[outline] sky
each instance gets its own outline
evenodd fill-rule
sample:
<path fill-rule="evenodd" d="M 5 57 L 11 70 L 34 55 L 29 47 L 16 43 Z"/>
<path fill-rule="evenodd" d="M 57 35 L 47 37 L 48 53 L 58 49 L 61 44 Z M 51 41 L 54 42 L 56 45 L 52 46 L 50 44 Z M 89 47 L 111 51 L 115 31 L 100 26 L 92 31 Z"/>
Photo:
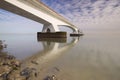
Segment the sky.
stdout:
<path fill-rule="evenodd" d="M 34 33 L 39 32 L 43 29 L 42 28 L 43 25 L 39 23 L 32 20 L 26 18 L 12 13 L 4 10 L 2 9 L 0 9 L 0 33 Z"/>
<path fill-rule="evenodd" d="M 101 32 L 112 33 L 110 32 L 119 33 L 120 31 L 120 0 L 39 0 L 60 14 L 66 18 L 72 23 L 81 29 L 84 33 L 93 32 Z M 19 16 L 11 13 L 7 11 L 0 9 L 0 32 L 7 32 L 11 33 L 20 32 L 26 33 L 24 32 L 36 32 L 41 30 L 42 29 L 42 25 L 38 23 L 33 21 Z"/>

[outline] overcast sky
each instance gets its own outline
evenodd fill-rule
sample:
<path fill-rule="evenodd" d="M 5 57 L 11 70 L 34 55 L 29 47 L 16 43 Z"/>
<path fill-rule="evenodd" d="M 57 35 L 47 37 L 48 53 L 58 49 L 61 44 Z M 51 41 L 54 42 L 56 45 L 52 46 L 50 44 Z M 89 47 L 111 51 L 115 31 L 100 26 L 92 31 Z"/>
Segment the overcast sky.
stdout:
<path fill-rule="evenodd" d="M 91 31 L 92 32 L 96 31 L 119 32 L 120 30 L 120 0 L 39 0 L 41 1 L 50 7 L 63 16 L 69 20 L 82 30 L 83 32 L 87 32 Z M 36 32 L 40 30 L 41 32 L 41 25 L 40 24 L 31 20 L 25 19 L 27 18 L 20 17 L 14 14 L 8 12 L 4 10 L 0 9 L 0 32 L 8 32 L 12 33 L 17 32 Z"/>

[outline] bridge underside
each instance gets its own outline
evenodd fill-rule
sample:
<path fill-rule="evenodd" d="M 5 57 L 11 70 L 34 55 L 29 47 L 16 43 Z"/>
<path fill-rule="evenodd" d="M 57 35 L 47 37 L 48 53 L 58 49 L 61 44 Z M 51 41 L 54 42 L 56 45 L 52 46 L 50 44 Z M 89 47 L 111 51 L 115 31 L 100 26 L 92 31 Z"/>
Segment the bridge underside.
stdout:
<path fill-rule="evenodd" d="M 34 13 L 34 9 L 33 8 L 35 7 L 33 7 L 29 6 L 32 4 L 25 4 L 21 2 L 18 0 L 13 0 L 13 2 L 16 1 L 16 2 L 20 2 L 20 4 L 22 4 L 26 6 L 32 8 L 30 10 L 32 10 L 33 9 L 33 11 L 28 11 L 27 9 L 29 8 L 25 8 L 20 6 L 13 5 L 16 3 L 11 4 L 12 2 L 12 0 L 11 1 L 11 3 L 9 3 L 9 0 L 1 0 L 0 3 L 0 8 L 4 9 L 11 12 L 27 18 L 33 20 L 42 24 L 44 24 L 42 32 L 48 32 L 46 31 L 54 32 L 59 31 L 59 30 L 58 26 L 61 25 L 67 26 L 68 27 L 72 29 L 74 33 L 75 32 L 78 33 L 78 29 L 73 25 L 72 25 L 69 23 L 65 21 L 65 23 L 63 20 L 63 23 L 60 17 L 60 20 L 56 18 L 52 17 L 54 16 L 50 17 L 52 16 L 48 14 L 50 13 L 45 13 L 41 11 L 36 9 L 36 7 L 35 10 L 36 10 L 41 13 L 39 14 L 40 13 L 36 14 Z M 43 17 L 42 14 L 49 15 L 46 17 L 47 16 Z"/>
<path fill-rule="evenodd" d="M 11 12 L 19 15 L 27 18 L 35 21 L 43 24 L 50 24 L 50 23 L 41 18 L 40 18 L 37 16 L 31 13 L 24 10 L 13 5 L 9 3 L 2 0 L 2 2 L 0 2 L 0 8 L 4 9 Z"/>

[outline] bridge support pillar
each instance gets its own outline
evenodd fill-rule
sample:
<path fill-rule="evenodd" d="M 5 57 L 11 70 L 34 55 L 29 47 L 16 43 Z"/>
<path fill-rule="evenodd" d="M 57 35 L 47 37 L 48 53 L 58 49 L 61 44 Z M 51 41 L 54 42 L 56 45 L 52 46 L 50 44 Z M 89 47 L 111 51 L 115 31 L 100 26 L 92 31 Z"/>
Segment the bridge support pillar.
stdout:
<path fill-rule="evenodd" d="M 67 32 L 60 32 L 60 31 L 57 25 L 53 24 L 44 24 L 42 32 L 38 32 L 37 35 L 38 38 L 66 38 L 67 36 Z"/>
<path fill-rule="evenodd" d="M 44 24 L 42 32 L 55 32 L 60 31 L 57 25 L 51 24 Z"/>

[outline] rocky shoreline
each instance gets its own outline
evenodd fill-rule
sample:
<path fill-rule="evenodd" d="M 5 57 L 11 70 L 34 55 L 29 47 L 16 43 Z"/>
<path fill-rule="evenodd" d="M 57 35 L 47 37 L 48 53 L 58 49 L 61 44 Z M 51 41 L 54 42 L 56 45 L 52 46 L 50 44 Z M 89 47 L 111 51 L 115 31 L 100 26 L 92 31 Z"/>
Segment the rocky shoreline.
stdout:
<path fill-rule="evenodd" d="M 13 55 L 9 55 L 5 52 L 3 52 L 3 49 L 6 48 L 6 44 L 2 43 L 5 41 L 0 40 L 0 80 L 33 80 L 33 76 L 34 78 L 37 77 L 37 72 L 35 68 L 31 68 L 27 67 L 23 69 L 21 69 L 21 61 L 17 60 Z"/>
<path fill-rule="evenodd" d="M 6 49 L 7 47 L 8 46 L 4 43 L 5 41 L 0 40 L 0 80 L 38 80 L 38 74 L 39 76 L 38 72 L 39 73 L 36 68 L 35 68 L 28 66 L 25 67 L 21 66 L 25 63 L 23 63 L 19 60 L 16 59 L 13 55 L 9 55 L 8 53 L 3 51 L 5 47 Z M 54 74 L 50 76 L 46 76 L 43 80 L 57 80 L 56 75 Z M 38 63 L 34 61 L 31 61 L 32 64 L 34 64 L 38 65 Z"/>
<path fill-rule="evenodd" d="M 8 55 L 1 55 L 1 52 L 0 55 L 0 80 L 33 80 L 30 78 L 37 77 L 37 74 L 36 69 L 27 67 L 22 70 L 21 69 L 21 62 L 15 59 L 14 56 Z"/>

